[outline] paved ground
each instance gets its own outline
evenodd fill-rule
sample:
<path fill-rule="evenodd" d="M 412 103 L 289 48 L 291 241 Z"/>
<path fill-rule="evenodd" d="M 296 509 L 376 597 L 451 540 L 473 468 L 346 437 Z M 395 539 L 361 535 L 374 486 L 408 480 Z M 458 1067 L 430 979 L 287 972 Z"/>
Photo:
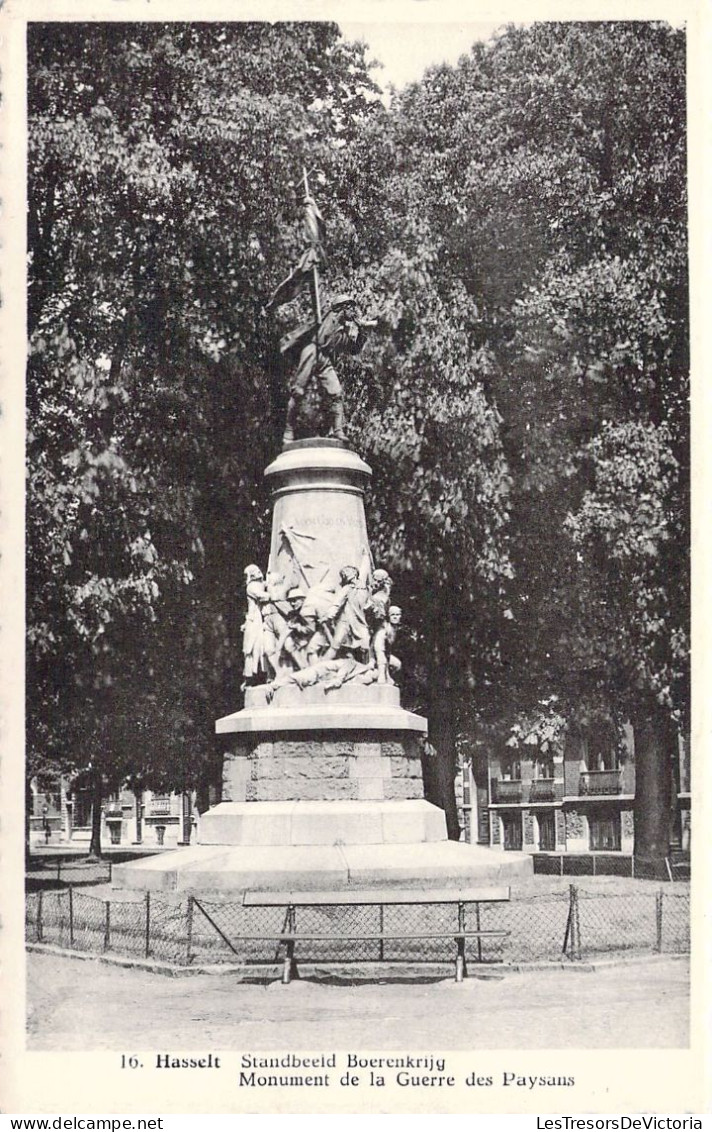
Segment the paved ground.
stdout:
<path fill-rule="evenodd" d="M 30 953 L 28 957 L 28 1047 L 35 1050 L 122 1050 L 135 1046 L 138 1033 L 144 1049 L 318 1049 L 322 1048 L 409 1049 L 672 1048 L 688 1045 L 689 964 L 681 958 L 619 965 L 592 971 L 561 970 L 512 972 L 457 984 L 453 981 L 336 985 L 305 979 L 285 987 L 278 982 L 256 985 L 238 984 L 229 973 L 178 977 L 58 956 Z"/>

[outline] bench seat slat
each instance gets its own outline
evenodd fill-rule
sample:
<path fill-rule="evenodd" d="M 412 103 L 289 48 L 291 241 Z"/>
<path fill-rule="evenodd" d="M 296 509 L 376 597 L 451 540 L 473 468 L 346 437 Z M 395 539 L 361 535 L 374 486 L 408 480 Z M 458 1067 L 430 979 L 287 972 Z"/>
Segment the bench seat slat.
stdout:
<path fill-rule="evenodd" d="M 510 935 L 508 931 L 497 930 L 465 931 L 454 929 L 449 931 L 387 934 L 388 933 L 372 933 L 361 935 L 346 934 L 342 935 L 311 933 L 267 932 L 259 934 L 239 935 L 231 934 L 232 941 L 313 941 L 318 940 L 336 943 L 381 940 L 394 942 L 406 940 L 427 939 L 459 939 L 489 937 L 504 937 Z"/>
<path fill-rule="evenodd" d="M 289 892 L 246 891 L 243 896 L 243 906 L 292 906 L 395 904 L 441 904 L 510 901 L 510 888 L 505 886 L 495 887 L 473 887 L 457 889 L 395 889 L 339 891 Z"/>

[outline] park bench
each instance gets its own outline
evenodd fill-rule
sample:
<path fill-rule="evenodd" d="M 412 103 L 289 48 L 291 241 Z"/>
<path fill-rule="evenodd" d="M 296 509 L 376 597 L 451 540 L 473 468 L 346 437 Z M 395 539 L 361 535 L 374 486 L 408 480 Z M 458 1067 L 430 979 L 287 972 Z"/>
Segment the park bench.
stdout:
<path fill-rule="evenodd" d="M 467 939 L 477 939 L 480 960 L 482 939 L 505 938 L 510 933 L 502 930 L 481 930 L 480 925 L 480 904 L 502 902 L 510 900 L 510 889 L 506 887 L 494 888 L 472 887 L 444 889 L 401 889 L 295 892 L 270 892 L 246 891 L 242 905 L 256 908 L 281 907 L 286 910 L 283 930 L 264 934 L 259 938 L 274 940 L 286 947 L 281 981 L 286 984 L 298 976 L 295 953 L 296 943 L 322 941 L 351 943 L 377 940 L 383 958 L 383 943 L 419 940 L 450 939 L 456 943 L 455 980 L 460 983 L 467 974 L 465 947 Z M 344 932 L 328 934 L 322 932 L 300 931 L 297 924 L 297 909 L 339 907 L 380 906 L 380 931 L 360 933 Z M 395 905 L 416 906 L 439 905 L 458 905 L 457 927 L 417 931 L 383 931 L 383 909 Z M 471 904 L 475 905 L 477 927 L 466 927 L 465 910 Z"/>

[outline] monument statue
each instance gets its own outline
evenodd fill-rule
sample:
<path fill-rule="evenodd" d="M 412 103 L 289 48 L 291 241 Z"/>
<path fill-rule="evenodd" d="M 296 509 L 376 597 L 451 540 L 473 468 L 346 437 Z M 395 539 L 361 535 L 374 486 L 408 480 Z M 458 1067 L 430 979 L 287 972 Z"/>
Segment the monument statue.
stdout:
<path fill-rule="evenodd" d="M 391 648 L 401 617 L 400 607 L 390 605 L 391 578 L 384 569 L 371 570 L 369 551 L 364 547 L 360 567 L 348 563 L 339 570 L 338 584 L 331 583 L 327 573 L 311 584 L 306 569 L 300 561 L 291 538 L 286 538 L 291 557 L 303 579 L 303 585 L 287 586 L 281 572 L 267 571 L 266 578 L 259 566 L 251 565 L 245 569 L 247 613 L 243 626 L 244 687 L 266 684 L 268 703 L 278 688 L 290 686 L 302 688 L 323 684 L 325 691 L 340 688 L 345 682 L 393 684 L 392 672 L 400 670 L 400 662 L 392 655 Z"/>
<path fill-rule="evenodd" d="M 114 867 L 113 880 L 123 887 L 227 895 L 242 903 L 246 894 L 326 891 L 331 901 L 334 891 L 432 889 L 435 897 L 444 887 L 531 873 L 531 853 L 500 853 L 474 844 L 448 841 L 445 813 L 424 797 L 422 754 L 428 720 L 401 705 L 400 662 L 393 652 L 402 618 L 400 607 L 391 603 L 392 577 L 372 560 L 364 505 L 373 470 L 344 440 L 342 389 L 335 367 L 338 358 L 358 348 L 364 327 L 351 296 L 337 296 L 321 305 L 318 270 L 324 266 L 323 221 L 305 176 L 304 250 L 299 263 L 274 293 L 271 308 L 293 299 L 309 284 L 313 316 L 284 339 L 283 350 L 295 363 L 283 450 L 264 468 L 273 506 L 267 569 L 251 562 L 244 571 L 246 612 L 242 639 L 244 705 L 216 720 L 215 728 L 224 745 L 221 799 L 200 817 L 197 846 Z M 323 400 L 325 435 L 310 433 L 312 396 Z"/>
<path fill-rule="evenodd" d="M 260 675 L 264 673 L 264 628 L 262 608 L 267 602 L 269 598 L 262 571 L 258 566 L 251 564 L 246 567 L 244 571 L 246 585 L 247 611 L 243 627 L 243 650 L 244 664 L 243 668 L 244 678 L 243 689 L 249 682 L 255 682 Z"/>
<path fill-rule="evenodd" d="M 309 189 L 308 174 L 304 169 L 303 251 L 296 265 L 276 289 L 266 307 L 271 311 L 295 299 L 307 285 L 311 296 L 311 317 L 282 338 L 280 347 L 285 358 L 294 362 L 283 442 L 285 452 L 265 473 L 276 475 L 272 549 L 266 574 L 255 564 L 245 568 L 247 613 L 243 626 L 244 689 L 260 689 L 268 705 L 280 689 L 291 689 L 294 693 L 318 686 L 324 694 L 351 684 L 393 685 L 400 663 L 390 649 L 401 619 L 400 609 L 390 604 L 392 581 L 386 569 L 373 569 L 361 499 L 365 477 L 371 470 L 352 453 L 315 460 L 314 452 L 298 458 L 289 452 L 306 444 L 344 449 L 343 389 L 334 364 L 339 356 L 359 351 L 366 328 L 376 326 L 377 320 L 360 320 L 354 296 L 341 293 L 322 305 L 319 270 L 326 266 L 323 217 Z M 305 431 L 303 403 L 308 392 L 319 395 L 326 418 L 328 438 L 313 436 L 294 445 L 297 430 Z M 302 476 L 308 466 L 315 477 L 308 491 Z"/>
<path fill-rule="evenodd" d="M 386 661 L 385 680 L 381 681 L 381 674 L 379 669 L 379 682 L 393 683 L 393 674 L 401 671 L 401 663 L 398 657 L 393 654 L 391 647 L 395 639 L 402 620 L 402 611 L 400 607 L 394 605 L 389 608 L 385 631 L 384 650 Z"/>
<path fill-rule="evenodd" d="M 343 390 L 334 363 L 339 354 L 356 354 L 363 346 L 364 330 L 377 325 L 377 320 L 359 320 L 355 299 L 349 295 L 338 295 L 322 310 L 319 268 L 325 265 L 323 218 L 309 190 L 307 173 L 304 169 L 305 211 L 303 233 L 307 246 L 295 267 L 279 285 L 267 304 L 268 311 L 292 301 L 306 284 L 310 288 L 313 317 L 282 338 L 279 348 L 285 359 L 296 367 L 290 382 L 290 392 L 283 442 L 286 448 L 293 440 L 303 414 L 303 404 L 306 392 L 316 386 L 328 421 L 328 437 L 345 441 L 344 425 Z"/>

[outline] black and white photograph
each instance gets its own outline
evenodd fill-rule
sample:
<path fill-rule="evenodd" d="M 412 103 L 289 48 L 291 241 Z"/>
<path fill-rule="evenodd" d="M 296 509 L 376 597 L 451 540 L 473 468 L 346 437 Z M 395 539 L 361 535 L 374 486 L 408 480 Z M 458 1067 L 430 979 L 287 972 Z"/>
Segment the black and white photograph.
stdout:
<path fill-rule="evenodd" d="M 705 1112 L 711 1096 L 703 1065 L 704 937 L 693 927 L 707 872 L 699 747 L 705 730 L 692 710 L 692 328 L 701 308 L 690 280 L 694 153 L 689 71 L 700 70 L 701 8 L 535 15 L 411 2 L 397 5 L 223 7 L 219 13 L 138 3 L 9 9 L 5 24 L 22 88 L 5 108 L 5 247 L 21 251 L 13 353 L 3 352 L 3 423 L 18 462 L 4 599 L 21 632 L 4 689 L 23 717 L 3 806 L 25 931 L 17 946 L 23 1054 L 8 1076 L 12 1112 L 76 1111 L 119 1112 Z"/>

